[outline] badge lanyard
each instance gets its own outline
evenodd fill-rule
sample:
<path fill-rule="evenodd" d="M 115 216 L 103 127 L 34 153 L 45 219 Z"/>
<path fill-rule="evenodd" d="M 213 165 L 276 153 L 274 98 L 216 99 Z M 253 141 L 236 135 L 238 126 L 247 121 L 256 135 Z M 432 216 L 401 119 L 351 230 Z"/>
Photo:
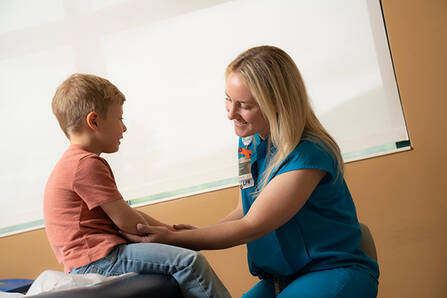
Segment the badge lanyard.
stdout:
<path fill-rule="evenodd" d="M 254 186 L 254 180 L 251 171 L 251 155 L 252 151 L 248 149 L 248 147 L 251 143 L 253 139 L 253 136 L 248 136 L 250 137 L 246 137 L 242 138 L 242 142 L 246 148 L 242 147 L 239 147 L 238 152 L 243 155 L 242 157 L 238 159 L 239 165 L 239 179 L 240 187 L 243 189 L 249 188 Z"/>

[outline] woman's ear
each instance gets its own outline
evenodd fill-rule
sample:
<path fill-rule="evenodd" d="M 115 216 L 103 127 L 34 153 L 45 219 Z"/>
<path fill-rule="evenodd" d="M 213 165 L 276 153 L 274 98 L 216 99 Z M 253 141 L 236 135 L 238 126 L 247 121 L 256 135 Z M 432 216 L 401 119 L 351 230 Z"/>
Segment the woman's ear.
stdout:
<path fill-rule="evenodd" d="M 98 127 L 98 123 L 99 115 L 95 112 L 90 112 L 86 117 L 87 126 L 91 129 L 95 131 L 96 131 Z"/>

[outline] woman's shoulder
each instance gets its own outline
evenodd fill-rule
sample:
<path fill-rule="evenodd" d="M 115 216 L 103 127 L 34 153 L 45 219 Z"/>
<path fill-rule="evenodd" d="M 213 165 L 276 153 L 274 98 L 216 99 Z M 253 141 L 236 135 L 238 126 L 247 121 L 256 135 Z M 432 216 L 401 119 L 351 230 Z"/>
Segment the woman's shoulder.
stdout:
<path fill-rule="evenodd" d="M 284 161 L 284 165 L 292 166 L 294 168 L 309 168 L 325 170 L 326 172 L 335 173 L 335 169 L 334 164 L 335 160 L 333 156 L 328 149 L 324 146 L 322 142 L 315 138 L 313 139 L 305 139 L 301 140 Z"/>
<path fill-rule="evenodd" d="M 329 150 L 320 139 L 314 138 L 309 139 L 305 138 L 300 141 L 295 148 L 291 153 L 292 157 L 293 155 L 304 156 L 321 158 L 324 156 L 329 156 L 331 155 Z"/>

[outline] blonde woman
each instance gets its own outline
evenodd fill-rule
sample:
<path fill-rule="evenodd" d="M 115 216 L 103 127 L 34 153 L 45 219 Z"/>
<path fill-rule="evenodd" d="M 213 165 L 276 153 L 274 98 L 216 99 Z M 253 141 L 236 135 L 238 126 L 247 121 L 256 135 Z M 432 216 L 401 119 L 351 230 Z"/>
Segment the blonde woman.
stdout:
<path fill-rule="evenodd" d="M 299 71 L 292 59 L 281 49 L 270 46 L 261 46 L 247 50 L 230 63 L 226 70 L 226 108 L 229 120 L 233 121 L 235 133 L 240 137 L 238 152 L 241 193 L 241 201 L 236 209 L 217 224 L 197 229 L 187 225 L 176 225 L 177 231 L 171 231 L 164 227 L 138 225 L 139 231 L 148 234 L 144 237 L 128 235 L 132 241 L 158 242 L 196 249 L 220 249 L 247 243 L 248 259 L 251 273 L 262 280 L 242 297 L 376 297 L 379 273 L 378 264 L 363 252 L 359 245 L 361 233 L 353 201 L 343 176 L 343 162 L 338 145 L 323 127 L 313 112 Z"/>

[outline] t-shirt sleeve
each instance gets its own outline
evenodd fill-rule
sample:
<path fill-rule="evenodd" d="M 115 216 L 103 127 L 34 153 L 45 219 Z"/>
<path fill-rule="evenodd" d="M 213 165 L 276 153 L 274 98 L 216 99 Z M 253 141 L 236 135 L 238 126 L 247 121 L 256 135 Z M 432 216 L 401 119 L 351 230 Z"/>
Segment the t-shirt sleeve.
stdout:
<path fill-rule="evenodd" d="M 103 204 L 109 202 L 123 198 L 116 185 L 112 170 L 105 160 L 97 156 L 87 156 L 79 161 L 79 164 L 75 176 L 73 187 L 74 190 L 85 203 L 90 210 Z"/>
<path fill-rule="evenodd" d="M 325 171 L 330 176 L 328 180 L 332 180 L 332 178 L 337 176 L 337 170 L 335 158 L 326 150 L 322 146 L 318 144 L 307 141 L 303 141 L 295 148 L 281 165 L 278 169 L 277 175 L 287 172 L 295 170 L 306 169 L 316 169 Z"/>

